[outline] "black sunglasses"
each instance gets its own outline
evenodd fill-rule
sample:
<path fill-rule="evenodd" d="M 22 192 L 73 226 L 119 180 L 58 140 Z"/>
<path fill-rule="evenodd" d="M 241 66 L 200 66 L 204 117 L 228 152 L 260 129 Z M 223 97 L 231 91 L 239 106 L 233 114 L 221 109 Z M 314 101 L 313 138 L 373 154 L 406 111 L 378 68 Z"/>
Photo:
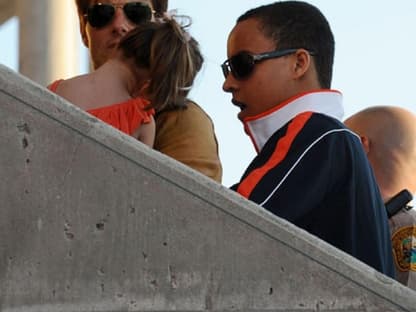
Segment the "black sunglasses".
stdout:
<path fill-rule="evenodd" d="M 293 49 L 289 49 L 277 50 L 273 51 L 259 54 L 252 54 L 248 52 L 244 51 L 238 53 L 225 61 L 221 66 L 223 73 L 226 79 L 231 72 L 236 80 L 242 80 L 248 78 L 252 73 L 254 69 L 256 63 L 269 59 L 282 57 L 288 55 L 295 53 L 298 49 L 291 48 Z M 315 53 L 309 50 L 308 51 L 310 55 L 315 55 Z"/>
<path fill-rule="evenodd" d="M 114 16 L 116 8 L 122 7 L 124 13 L 129 20 L 135 24 L 139 24 L 145 21 L 150 21 L 152 17 L 152 11 L 150 7 L 146 4 L 142 2 L 129 2 L 122 5 L 99 3 L 95 4 L 88 8 L 87 12 L 84 16 L 86 17 L 88 22 L 92 27 L 96 28 L 100 28 L 105 26 L 110 23 Z"/>

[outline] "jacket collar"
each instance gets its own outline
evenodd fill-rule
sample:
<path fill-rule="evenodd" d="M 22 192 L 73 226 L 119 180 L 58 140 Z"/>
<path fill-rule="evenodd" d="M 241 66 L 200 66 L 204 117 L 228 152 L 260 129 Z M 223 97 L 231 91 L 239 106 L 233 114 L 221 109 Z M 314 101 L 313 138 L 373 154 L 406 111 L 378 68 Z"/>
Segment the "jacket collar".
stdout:
<path fill-rule="evenodd" d="M 309 112 L 320 113 L 340 120 L 343 118 L 344 112 L 342 102 L 342 95 L 339 91 L 333 90 L 320 90 L 301 94 L 291 98 L 268 111 L 258 115 L 249 117 L 243 121 L 245 130 L 251 139 L 257 152 L 261 150 L 267 141 L 275 132 L 286 124 L 297 115 L 304 112 Z"/>

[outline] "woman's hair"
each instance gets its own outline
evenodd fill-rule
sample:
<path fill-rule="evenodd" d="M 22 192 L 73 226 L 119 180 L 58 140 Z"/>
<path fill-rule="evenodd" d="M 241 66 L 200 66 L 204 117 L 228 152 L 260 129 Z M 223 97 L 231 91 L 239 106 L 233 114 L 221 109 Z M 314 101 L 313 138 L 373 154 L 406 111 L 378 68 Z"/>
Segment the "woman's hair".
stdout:
<path fill-rule="evenodd" d="M 134 60 L 134 64 L 140 68 L 144 68 L 149 70 L 150 78 L 150 83 L 147 92 L 149 98 L 152 106 L 157 112 L 186 107 L 186 98 L 193 84 L 195 78 L 202 66 L 203 60 L 198 43 L 184 28 L 188 26 L 182 26 L 172 17 L 166 17 L 155 22 L 146 22 L 139 25 L 125 36 L 123 38 L 119 44 L 119 48 L 125 58 L 129 60 Z"/>

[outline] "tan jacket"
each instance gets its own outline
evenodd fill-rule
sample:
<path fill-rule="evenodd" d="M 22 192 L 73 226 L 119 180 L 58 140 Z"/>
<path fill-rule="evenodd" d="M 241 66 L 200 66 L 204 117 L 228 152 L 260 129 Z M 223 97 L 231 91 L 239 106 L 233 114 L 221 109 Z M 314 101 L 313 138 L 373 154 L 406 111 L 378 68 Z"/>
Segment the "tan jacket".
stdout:
<path fill-rule="evenodd" d="M 218 143 L 214 131 L 214 127 L 211 119 L 198 105 L 193 102 L 188 102 L 187 108 L 182 110 L 175 110 L 162 112 L 156 116 L 156 134 L 154 148 L 159 151 L 196 170 L 220 183 L 222 176 L 222 168 L 218 153 Z"/>

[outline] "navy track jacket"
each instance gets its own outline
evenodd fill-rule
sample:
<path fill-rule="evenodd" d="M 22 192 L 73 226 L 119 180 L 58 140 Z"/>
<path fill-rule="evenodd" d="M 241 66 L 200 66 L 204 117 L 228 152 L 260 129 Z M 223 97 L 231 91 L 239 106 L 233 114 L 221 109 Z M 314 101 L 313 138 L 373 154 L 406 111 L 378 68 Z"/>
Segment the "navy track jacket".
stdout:
<path fill-rule="evenodd" d="M 271 135 L 247 169 L 239 183 L 231 187 L 250 200 L 257 203 L 274 214 L 287 220 L 346 252 L 390 277 L 394 277 L 391 242 L 386 213 L 373 173 L 361 145 L 360 139 L 339 121 L 322 113 L 307 111 L 298 114 Z"/>

